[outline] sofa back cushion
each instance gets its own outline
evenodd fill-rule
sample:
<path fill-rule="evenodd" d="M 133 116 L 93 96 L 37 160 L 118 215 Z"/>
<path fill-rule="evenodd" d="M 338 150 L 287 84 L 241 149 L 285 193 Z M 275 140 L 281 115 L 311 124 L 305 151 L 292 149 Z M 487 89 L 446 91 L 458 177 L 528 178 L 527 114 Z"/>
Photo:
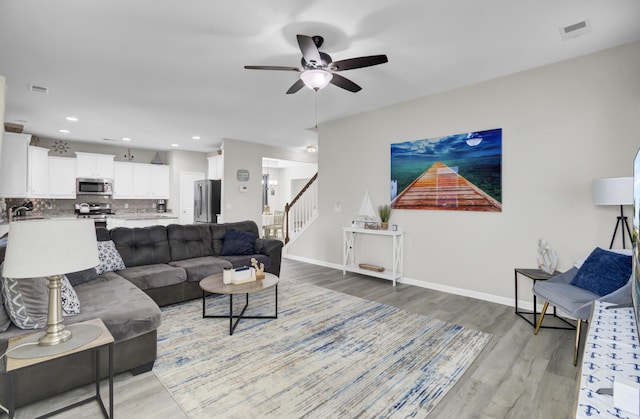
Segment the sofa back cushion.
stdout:
<path fill-rule="evenodd" d="M 172 261 L 176 261 L 213 255 L 211 232 L 208 224 L 198 224 L 182 225 L 172 224 L 167 227 L 167 233 Z"/>
<path fill-rule="evenodd" d="M 169 245 L 166 228 L 165 226 L 156 225 L 154 226 L 139 228 L 132 228 L 120 227 L 110 230 L 110 236 L 123 260 L 127 267 L 166 263 L 170 262 L 171 258 Z"/>
<path fill-rule="evenodd" d="M 221 254 L 227 229 L 239 230 L 251 233 L 256 237 L 259 237 L 259 231 L 256 223 L 253 221 L 247 220 L 249 221 L 244 221 L 221 224 L 209 224 L 213 245 L 213 252 L 214 256 L 220 256 Z"/>

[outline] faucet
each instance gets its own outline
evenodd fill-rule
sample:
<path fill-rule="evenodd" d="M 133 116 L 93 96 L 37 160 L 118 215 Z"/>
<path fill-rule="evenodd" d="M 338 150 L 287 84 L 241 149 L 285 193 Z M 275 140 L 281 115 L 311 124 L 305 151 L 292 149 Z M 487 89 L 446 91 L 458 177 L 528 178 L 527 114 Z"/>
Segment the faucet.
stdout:
<path fill-rule="evenodd" d="M 13 221 L 13 220 L 17 215 L 19 211 L 23 210 L 27 211 L 30 210 L 30 209 L 24 206 L 19 206 L 21 207 L 11 207 L 8 212 L 9 212 L 9 222 Z"/>

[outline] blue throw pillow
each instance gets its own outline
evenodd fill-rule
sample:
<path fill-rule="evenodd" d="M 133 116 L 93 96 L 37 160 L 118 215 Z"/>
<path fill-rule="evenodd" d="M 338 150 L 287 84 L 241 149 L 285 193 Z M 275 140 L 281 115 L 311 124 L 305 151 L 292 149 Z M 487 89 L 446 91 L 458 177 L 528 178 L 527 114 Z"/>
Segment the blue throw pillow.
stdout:
<path fill-rule="evenodd" d="M 249 232 L 229 228 L 226 233 L 221 252 L 221 256 L 250 255 L 256 254 L 254 249 L 257 236 Z"/>
<path fill-rule="evenodd" d="M 632 257 L 627 255 L 617 253 L 604 250 L 600 248 L 596 248 L 588 257 L 580 268 L 571 282 L 572 285 L 588 290 L 602 296 L 606 295 L 624 286 L 629 280 L 632 270 Z"/>

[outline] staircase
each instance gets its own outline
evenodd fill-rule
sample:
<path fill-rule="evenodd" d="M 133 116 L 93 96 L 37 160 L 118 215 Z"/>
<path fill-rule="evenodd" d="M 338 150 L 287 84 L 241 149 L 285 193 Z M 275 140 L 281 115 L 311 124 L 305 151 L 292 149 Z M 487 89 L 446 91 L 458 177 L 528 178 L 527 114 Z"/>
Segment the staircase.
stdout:
<path fill-rule="evenodd" d="M 318 215 L 318 184 L 317 182 L 318 176 L 317 172 L 293 199 L 292 202 L 285 205 L 284 238 L 285 245 L 300 235 Z"/>

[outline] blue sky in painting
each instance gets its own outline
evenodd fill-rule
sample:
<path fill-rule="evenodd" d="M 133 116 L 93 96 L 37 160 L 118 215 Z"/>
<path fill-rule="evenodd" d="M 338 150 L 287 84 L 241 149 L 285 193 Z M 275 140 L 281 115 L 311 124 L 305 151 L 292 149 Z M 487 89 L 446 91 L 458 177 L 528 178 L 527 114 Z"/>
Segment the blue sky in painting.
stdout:
<path fill-rule="evenodd" d="M 432 157 L 436 156 L 440 160 L 456 159 L 465 158 L 465 159 L 501 155 L 502 151 L 502 136 L 501 129 L 494 129 L 482 131 L 451 135 L 433 139 L 429 139 L 417 140 L 391 144 L 391 156 L 400 158 L 405 157 Z M 479 137 L 483 138 L 479 144 L 471 147 L 466 141 Z"/>

